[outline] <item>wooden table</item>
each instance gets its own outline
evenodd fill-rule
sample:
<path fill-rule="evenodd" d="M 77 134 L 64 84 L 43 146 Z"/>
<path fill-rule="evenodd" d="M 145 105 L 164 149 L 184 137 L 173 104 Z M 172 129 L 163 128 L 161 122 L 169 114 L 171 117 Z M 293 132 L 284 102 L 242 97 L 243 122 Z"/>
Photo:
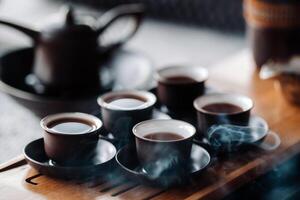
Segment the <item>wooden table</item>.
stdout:
<path fill-rule="evenodd" d="M 300 118 L 299 114 L 300 109 L 289 104 L 283 99 L 276 83 L 273 80 L 263 81 L 259 79 L 248 52 L 244 51 L 237 56 L 221 62 L 210 70 L 210 78 L 208 84 L 213 87 L 219 90 L 235 92 L 246 94 L 254 99 L 255 103 L 254 113 L 264 117 L 268 122 L 271 128 L 280 135 L 282 143 L 280 147 L 274 151 L 270 152 L 265 152 L 258 150 L 254 150 L 232 156 L 215 161 L 212 164 L 201 176 L 195 178 L 191 184 L 184 187 L 165 190 L 158 188 L 152 188 L 138 184 L 125 180 L 122 183 L 117 181 L 92 183 L 86 182 L 66 182 L 50 178 L 40 174 L 25 164 L 21 156 L 1 166 L 0 167 L 0 199 L 107 199 L 185 199 L 189 200 L 196 199 L 215 199 L 223 197 L 237 188 L 267 171 L 267 170 L 300 152 L 300 129 L 299 131 Z"/>

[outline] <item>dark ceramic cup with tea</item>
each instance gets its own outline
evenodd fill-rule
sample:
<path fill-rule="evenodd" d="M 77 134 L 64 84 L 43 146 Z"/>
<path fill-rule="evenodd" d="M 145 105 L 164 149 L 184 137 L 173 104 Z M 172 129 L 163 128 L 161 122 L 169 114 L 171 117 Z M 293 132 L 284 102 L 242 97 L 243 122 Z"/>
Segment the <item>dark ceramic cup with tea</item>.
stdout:
<path fill-rule="evenodd" d="M 139 160 L 143 168 L 148 175 L 154 178 L 157 178 L 170 173 L 174 173 L 177 175 L 186 173 L 186 168 L 190 158 L 191 151 L 193 140 L 196 130 L 192 125 L 186 122 L 178 120 L 156 120 L 154 119 L 141 122 L 133 127 L 133 133 L 135 136 L 136 149 Z"/>
<path fill-rule="evenodd" d="M 201 135 L 202 136 L 206 136 L 208 130 L 212 125 L 229 124 L 244 126 L 247 126 L 249 122 L 251 109 L 253 108 L 254 104 L 252 100 L 248 97 L 243 95 L 235 94 L 217 93 L 219 94 L 211 94 L 200 97 L 194 100 L 194 107 L 197 112 L 197 119 L 198 129 Z"/>
<path fill-rule="evenodd" d="M 158 84 L 157 91 L 158 98 L 161 103 L 171 110 L 181 110 L 187 108 L 193 108 L 193 103 L 194 99 L 201 95 L 205 92 L 205 86 L 204 84 L 208 77 L 208 73 L 206 69 L 201 67 L 194 67 L 190 66 L 190 67 L 177 66 L 175 67 L 170 67 L 162 69 L 158 71 L 156 76 Z"/>
<path fill-rule="evenodd" d="M 98 103 L 101 108 L 101 114 L 104 126 L 106 130 L 113 134 L 115 138 L 124 141 L 128 141 L 132 138 L 132 129 L 134 125 L 142 121 L 147 120 L 152 118 L 153 111 L 154 105 L 156 102 L 156 97 L 152 93 L 144 91 L 130 90 L 120 91 L 110 92 L 103 95 L 98 98 Z"/>
<path fill-rule="evenodd" d="M 90 158 L 94 155 L 94 151 L 97 145 L 98 141 L 99 134 L 102 127 L 102 122 L 97 118 L 91 115 L 83 113 L 58 113 L 60 114 L 49 115 L 42 119 L 40 123 L 42 128 L 44 129 L 44 145 L 45 151 L 48 157 L 56 163 L 63 164 L 70 164 L 75 165 L 84 162 Z"/>

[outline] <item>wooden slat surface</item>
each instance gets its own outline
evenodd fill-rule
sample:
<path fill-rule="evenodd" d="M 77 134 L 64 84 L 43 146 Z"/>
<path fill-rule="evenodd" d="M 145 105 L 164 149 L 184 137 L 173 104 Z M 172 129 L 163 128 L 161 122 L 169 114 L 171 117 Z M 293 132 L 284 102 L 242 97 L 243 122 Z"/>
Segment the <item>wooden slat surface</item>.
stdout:
<path fill-rule="evenodd" d="M 210 69 L 210 76 L 209 85 L 219 90 L 246 94 L 254 99 L 255 105 L 253 112 L 265 118 L 268 122 L 271 128 L 280 135 L 282 142 L 280 147 L 274 151 L 270 152 L 264 152 L 258 149 L 213 161 L 212 165 L 201 175 L 194 178 L 190 184 L 180 188 L 173 188 L 166 190 L 158 188 L 150 188 L 127 180 L 121 181 L 105 182 L 92 183 L 88 182 L 84 183 L 75 183 L 56 180 L 39 174 L 28 166 L 20 162 L 20 158 L 16 158 L 17 164 L 11 169 L 6 165 L 0 166 L 0 194 L 0 199 L 67 199 L 150 199 L 163 200 L 185 199 L 189 200 L 198 199 L 213 199 L 220 198 L 231 192 L 241 185 L 262 174 L 275 165 L 286 160 L 300 151 L 300 132 L 299 127 L 300 121 L 299 108 L 291 105 L 286 102 L 281 95 L 276 82 L 271 80 L 263 81 L 258 78 L 257 73 L 251 62 L 251 58 L 246 50 L 234 57 L 220 63 Z M 5 168 L 4 172 L 1 168 Z"/>

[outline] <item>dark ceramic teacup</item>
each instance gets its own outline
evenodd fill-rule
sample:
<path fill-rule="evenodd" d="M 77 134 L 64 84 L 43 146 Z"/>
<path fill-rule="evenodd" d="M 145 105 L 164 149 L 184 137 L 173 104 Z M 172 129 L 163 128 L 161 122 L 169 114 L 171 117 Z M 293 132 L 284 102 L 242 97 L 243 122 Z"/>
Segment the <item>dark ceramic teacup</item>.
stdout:
<path fill-rule="evenodd" d="M 248 125 L 250 117 L 250 112 L 254 105 L 253 101 L 248 97 L 243 95 L 235 94 L 217 93 L 219 94 L 211 94 L 199 97 L 194 100 L 194 107 L 197 112 L 197 119 L 198 129 L 201 135 L 202 136 L 206 136 L 208 130 L 212 125 L 229 124 L 244 126 Z"/>
<path fill-rule="evenodd" d="M 183 174 L 187 171 L 186 168 L 189 161 L 193 140 L 196 130 L 192 125 L 186 122 L 178 120 L 147 120 L 140 123 L 134 126 L 133 131 L 134 136 L 135 134 L 136 149 L 138 158 L 143 168 L 148 175 L 154 178 L 171 173 L 175 173 L 176 175 Z"/>
<path fill-rule="evenodd" d="M 40 124 L 44 131 L 44 145 L 45 151 L 48 157 L 55 162 L 61 164 L 69 164 L 76 165 L 86 161 L 90 159 L 94 154 L 94 150 L 98 142 L 99 133 L 102 126 L 102 122 L 97 118 L 91 115 L 83 113 L 58 113 L 60 114 L 49 115 L 41 120 Z"/>
<path fill-rule="evenodd" d="M 179 66 L 175 67 L 170 67 L 162 69 L 158 71 L 156 76 L 158 84 L 157 91 L 159 102 L 166 106 L 171 110 L 180 110 L 180 108 L 193 108 L 193 103 L 194 99 L 201 95 L 205 92 L 205 87 L 204 83 L 208 77 L 208 73 L 206 69 L 201 67 L 188 67 Z"/>
<path fill-rule="evenodd" d="M 120 91 L 110 92 L 103 95 L 98 98 L 98 104 L 100 105 L 102 118 L 105 129 L 113 134 L 115 138 L 124 141 L 128 141 L 133 139 L 132 134 L 132 129 L 134 125 L 142 121 L 147 120 L 152 118 L 153 111 L 154 105 L 156 102 L 156 97 L 152 93 L 144 91 L 130 90 Z"/>

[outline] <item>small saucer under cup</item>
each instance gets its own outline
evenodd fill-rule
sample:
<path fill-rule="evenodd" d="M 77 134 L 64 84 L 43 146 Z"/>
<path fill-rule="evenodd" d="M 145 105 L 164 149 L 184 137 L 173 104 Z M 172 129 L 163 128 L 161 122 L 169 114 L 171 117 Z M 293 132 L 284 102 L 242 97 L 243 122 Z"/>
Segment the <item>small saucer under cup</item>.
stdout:
<path fill-rule="evenodd" d="M 139 161 L 137 154 L 136 149 L 134 145 L 125 146 L 118 151 L 115 158 L 120 167 L 121 167 L 128 177 L 143 184 L 145 184 L 157 187 L 169 187 L 174 185 L 183 184 L 187 182 L 191 176 L 195 176 L 200 174 L 210 163 L 210 155 L 205 149 L 198 145 L 194 143 L 192 146 L 192 148 L 186 171 L 187 169 L 187 173 L 183 176 L 178 176 L 178 174 L 172 174 L 169 176 L 163 176 L 157 177 L 149 176 L 143 168 Z"/>
<path fill-rule="evenodd" d="M 44 141 L 42 138 L 33 141 L 26 145 L 23 151 L 26 160 L 29 164 L 31 166 L 42 174 L 58 178 L 65 179 L 79 179 L 93 176 L 97 176 L 104 175 L 111 170 L 111 167 L 115 165 L 114 158 L 116 153 L 116 149 L 113 144 L 107 141 L 99 139 L 99 140 L 95 149 L 95 155 L 89 160 L 85 163 L 81 163 L 81 165 L 73 166 L 67 166 L 61 165 L 51 161 L 51 160 L 46 154 L 44 148 Z"/>

